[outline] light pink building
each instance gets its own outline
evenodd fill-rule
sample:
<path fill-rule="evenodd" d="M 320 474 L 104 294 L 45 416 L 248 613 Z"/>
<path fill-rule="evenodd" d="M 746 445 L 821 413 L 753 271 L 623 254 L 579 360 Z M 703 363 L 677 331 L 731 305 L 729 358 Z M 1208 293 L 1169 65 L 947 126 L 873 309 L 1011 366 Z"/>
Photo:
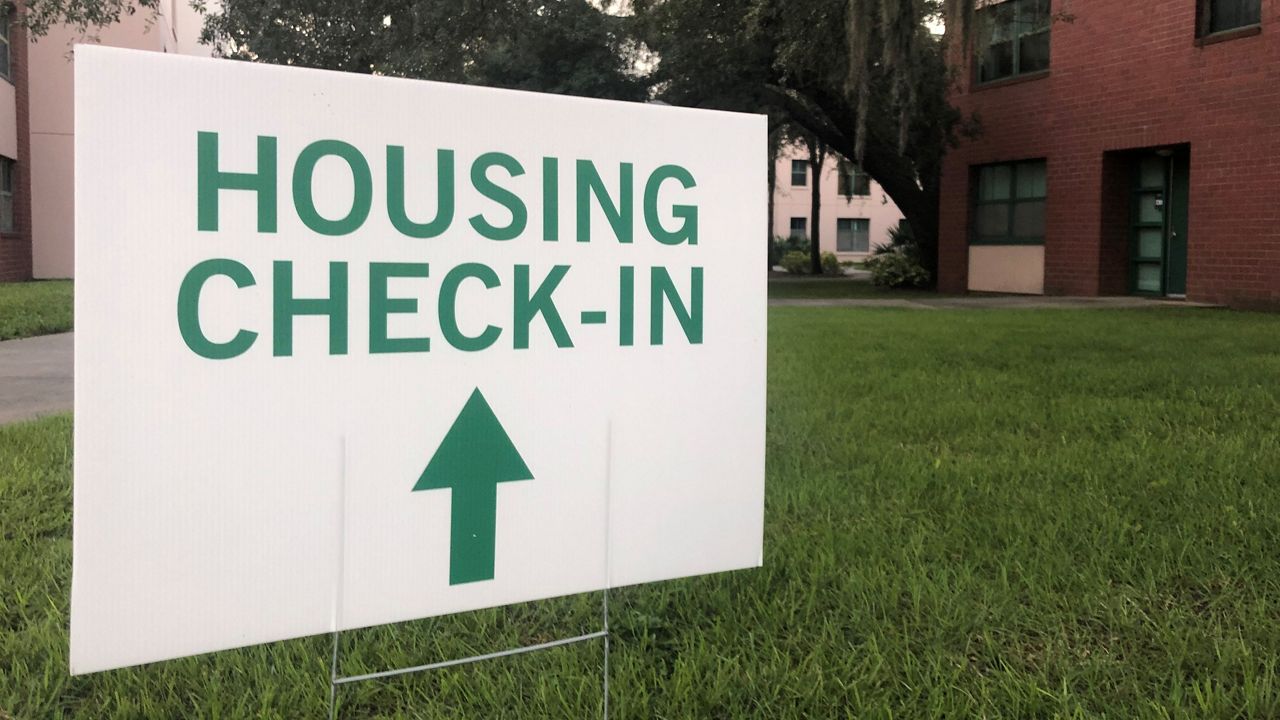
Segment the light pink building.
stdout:
<path fill-rule="evenodd" d="M 820 222 L 820 246 L 822 251 L 835 253 L 841 260 L 859 260 L 865 258 L 876 245 L 889 243 L 889 232 L 904 216 L 880 186 L 849 162 L 829 152 L 823 165 L 819 182 L 821 197 Z M 808 152 L 802 144 L 783 147 L 776 162 L 773 216 L 773 236 L 782 237 L 797 235 L 808 237 L 812 230 L 811 206 L 812 172 L 808 162 Z"/>
<path fill-rule="evenodd" d="M 25 36 L 15 24 L 8 34 L 21 49 L 5 41 L 3 49 L 13 60 L 22 59 L 23 84 L 13 72 L 9 83 L 0 82 L 0 175 L 9 172 L 14 179 L 7 203 L 16 208 L 13 219 L 0 218 L 0 241 L 8 234 L 28 247 L 30 252 L 0 252 L 0 279 L 66 278 L 74 275 L 74 177 L 73 170 L 74 124 L 73 104 L 74 43 L 95 41 L 110 46 L 174 53 L 210 55 L 211 49 L 197 42 L 203 21 L 187 0 L 161 0 L 156 15 L 142 9 L 95 33 L 95 38 L 82 38 L 70 28 L 56 27 L 35 42 Z"/>

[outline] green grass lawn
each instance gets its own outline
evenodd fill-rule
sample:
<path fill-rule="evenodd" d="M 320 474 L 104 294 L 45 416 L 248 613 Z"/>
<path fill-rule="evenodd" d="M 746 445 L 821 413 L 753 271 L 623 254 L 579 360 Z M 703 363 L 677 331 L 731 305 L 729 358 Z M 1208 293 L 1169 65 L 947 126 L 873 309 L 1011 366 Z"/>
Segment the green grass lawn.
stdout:
<path fill-rule="evenodd" d="M 68 331 L 72 329 L 73 307 L 73 283 L 68 280 L 53 281 L 38 281 L 18 283 L 0 283 L 0 341 L 17 338 Z"/>
<path fill-rule="evenodd" d="M 1280 317 L 1220 311 L 935 311 L 775 308 L 770 311 L 768 474 L 765 568 L 617 590 L 612 593 L 611 716 L 618 718 L 1280 718 Z M 329 637 L 317 637 L 71 679 L 66 672 L 70 539 L 70 418 L 0 428 L 0 718 L 322 717 L 327 710 Z M 595 643 L 340 689 L 341 717 L 584 718 L 598 714 L 600 646 Z M 344 634 L 343 674 L 410 665 L 585 632 L 598 624 L 598 594 Z"/>
<path fill-rule="evenodd" d="M 863 279 L 824 277 L 784 277 L 770 277 L 768 288 L 769 299 L 924 299 L 940 297 L 934 291 L 910 288 L 892 289 L 877 287 L 868 280 Z"/>

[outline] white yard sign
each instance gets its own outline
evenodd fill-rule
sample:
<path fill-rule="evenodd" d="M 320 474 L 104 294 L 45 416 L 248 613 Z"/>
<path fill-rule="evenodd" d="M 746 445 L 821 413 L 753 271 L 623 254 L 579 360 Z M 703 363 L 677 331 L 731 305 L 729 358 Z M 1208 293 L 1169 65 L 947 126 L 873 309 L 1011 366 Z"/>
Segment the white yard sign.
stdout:
<path fill-rule="evenodd" d="M 80 46 L 76 51 L 76 250 L 75 497 L 71 635 L 71 671 L 82 673 L 252 644 L 644 582 L 756 566 L 761 563 L 764 483 L 766 122 L 757 116 L 601 101 Z"/>

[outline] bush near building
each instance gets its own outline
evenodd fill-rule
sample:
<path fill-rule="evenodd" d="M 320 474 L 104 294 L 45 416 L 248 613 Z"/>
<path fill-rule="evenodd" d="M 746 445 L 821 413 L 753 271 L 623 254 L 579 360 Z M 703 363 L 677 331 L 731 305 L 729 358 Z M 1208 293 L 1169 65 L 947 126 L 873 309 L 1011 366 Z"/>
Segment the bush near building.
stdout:
<path fill-rule="evenodd" d="M 18 283 L 0 283 L 0 341 L 31 336 L 71 331 L 73 322 L 73 286 L 71 281 L 34 281 Z"/>

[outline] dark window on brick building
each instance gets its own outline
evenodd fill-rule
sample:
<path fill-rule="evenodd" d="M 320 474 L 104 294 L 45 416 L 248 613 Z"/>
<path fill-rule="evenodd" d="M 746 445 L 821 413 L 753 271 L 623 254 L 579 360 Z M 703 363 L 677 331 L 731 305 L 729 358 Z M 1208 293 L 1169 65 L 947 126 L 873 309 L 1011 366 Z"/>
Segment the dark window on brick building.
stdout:
<path fill-rule="evenodd" d="M 984 83 L 1011 77 L 1048 70 L 1050 65 L 1050 0 L 1004 0 L 979 10 L 978 15 L 979 37 L 982 45 L 978 65 L 978 80 Z"/>
<path fill-rule="evenodd" d="M 0 157 L 0 231 L 11 232 L 15 229 L 14 210 L 15 162 L 8 158 Z"/>
<path fill-rule="evenodd" d="M 12 82 L 11 73 L 10 28 L 10 18 L 7 10 L 0 10 L 0 76 Z M 3 5 L 7 6 L 8 2 Z"/>
<path fill-rule="evenodd" d="M 856 165 L 845 160 L 841 160 L 838 169 L 838 190 L 839 194 L 846 197 L 853 196 L 870 196 L 870 177 Z"/>
<path fill-rule="evenodd" d="M 982 166 L 976 169 L 976 191 L 974 195 L 974 231 L 970 243 L 992 245 L 1043 244 L 1045 232 L 1046 163 L 1042 160 Z"/>
<path fill-rule="evenodd" d="M 1257 25 L 1261 22 L 1261 0 L 1199 0 L 1200 17 L 1199 22 L 1199 32 L 1201 36 Z"/>
<path fill-rule="evenodd" d="M 791 186 L 807 186 L 807 162 L 803 160 L 792 160 L 791 169 Z"/>

